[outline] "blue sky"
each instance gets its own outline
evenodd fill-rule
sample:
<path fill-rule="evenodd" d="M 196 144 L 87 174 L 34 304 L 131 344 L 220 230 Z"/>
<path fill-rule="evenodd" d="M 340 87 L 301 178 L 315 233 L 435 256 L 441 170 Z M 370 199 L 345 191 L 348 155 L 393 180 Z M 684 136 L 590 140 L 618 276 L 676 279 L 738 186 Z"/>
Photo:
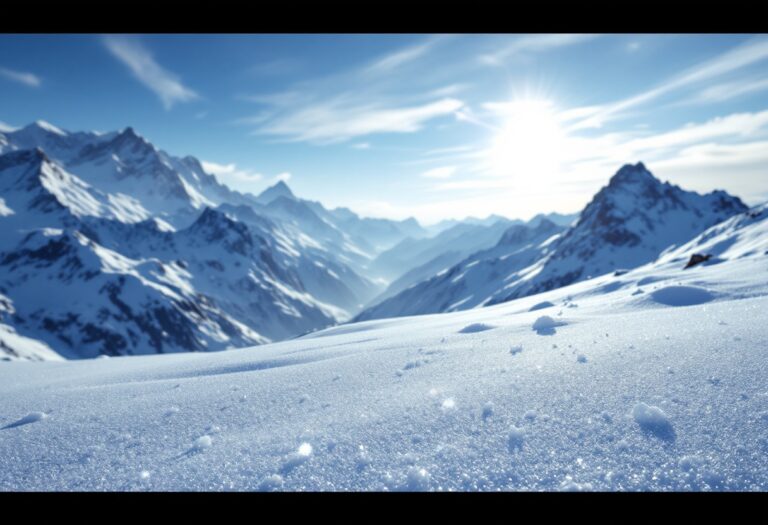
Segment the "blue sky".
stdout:
<path fill-rule="evenodd" d="M 526 218 L 538 212 L 577 212 L 623 163 L 642 160 L 658 177 L 700 192 L 722 187 L 755 204 L 768 198 L 768 36 L 759 35 L 0 35 L 0 127 L 14 129 L 40 118 L 68 130 L 116 130 L 129 125 L 170 154 L 197 156 L 228 185 L 255 193 L 282 178 L 299 194 L 331 206 L 347 206 L 364 215 L 402 218 L 412 215 L 427 223 L 450 217 L 501 215 Z"/>

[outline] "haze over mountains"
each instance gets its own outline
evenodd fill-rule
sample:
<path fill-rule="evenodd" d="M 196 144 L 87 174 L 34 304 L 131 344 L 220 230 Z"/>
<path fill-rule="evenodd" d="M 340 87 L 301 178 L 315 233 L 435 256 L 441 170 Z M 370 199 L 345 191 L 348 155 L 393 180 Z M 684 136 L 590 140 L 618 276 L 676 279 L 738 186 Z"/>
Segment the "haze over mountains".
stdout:
<path fill-rule="evenodd" d="M 700 195 L 657 180 L 642 164 L 624 166 L 578 215 L 540 215 L 527 222 L 497 217 L 448 221 L 426 228 L 413 219 L 398 221 L 360 217 L 347 208 L 326 209 L 321 203 L 298 198 L 282 180 L 259 195 L 236 192 L 222 184 L 193 157 L 174 157 L 152 145 L 131 128 L 109 133 L 68 132 L 41 121 L 0 136 L 0 350 L 9 358 L 49 359 L 212 350 L 241 347 L 294 337 L 345 321 L 459 310 L 498 303 L 552 289 L 595 276 L 648 263 L 670 246 L 679 246 L 714 225 L 748 209 L 739 199 L 721 191 Z"/>

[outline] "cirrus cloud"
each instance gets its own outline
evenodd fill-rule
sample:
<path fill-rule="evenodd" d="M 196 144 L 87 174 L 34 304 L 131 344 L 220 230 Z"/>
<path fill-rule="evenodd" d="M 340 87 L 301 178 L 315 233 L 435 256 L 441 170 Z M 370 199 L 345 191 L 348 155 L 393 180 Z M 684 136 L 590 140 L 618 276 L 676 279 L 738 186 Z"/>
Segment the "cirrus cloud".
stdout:
<path fill-rule="evenodd" d="M 138 80 L 158 96 L 166 110 L 170 109 L 176 102 L 187 102 L 200 98 L 196 92 L 182 84 L 178 77 L 165 69 L 156 62 L 151 52 L 137 39 L 120 36 L 107 36 L 102 40 L 108 51 L 128 68 L 134 76 Z"/>

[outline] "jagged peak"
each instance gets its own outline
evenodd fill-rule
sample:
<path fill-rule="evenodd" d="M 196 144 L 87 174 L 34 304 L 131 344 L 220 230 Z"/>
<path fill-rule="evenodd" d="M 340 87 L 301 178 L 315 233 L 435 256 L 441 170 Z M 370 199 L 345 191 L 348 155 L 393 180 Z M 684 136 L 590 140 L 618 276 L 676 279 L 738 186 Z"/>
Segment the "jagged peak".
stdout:
<path fill-rule="evenodd" d="M 295 199 L 295 196 L 286 183 L 282 179 L 275 184 L 266 189 L 256 197 L 258 200 L 266 204 L 278 198 L 283 197 L 291 199 Z"/>
<path fill-rule="evenodd" d="M 536 237 L 545 233 L 552 232 L 562 228 L 552 221 L 546 218 L 541 218 L 536 224 L 515 224 L 506 229 L 499 241 L 498 245 L 516 244 L 532 237 Z"/>
<path fill-rule="evenodd" d="M 42 120 L 36 120 L 36 121 L 24 127 L 22 130 L 41 130 L 45 132 L 61 136 L 67 136 L 68 133 L 54 125 L 46 121 Z"/>
<path fill-rule="evenodd" d="M 661 184 L 661 181 L 655 177 L 646 167 L 641 161 L 635 164 L 626 164 L 619 169 L 609 181 L 609 186 L 612 187 L 629 183 L 654 183 Z"/>
<path fill-rule="evenodd" d="M 247 225 L 239 221 L 223 211 L 207 206 L 196 221 L 187 230 L 202 237 L 208 242 L 220 242 L 231 251 L 245 255 L 254 246 L 254 239 Z"/>

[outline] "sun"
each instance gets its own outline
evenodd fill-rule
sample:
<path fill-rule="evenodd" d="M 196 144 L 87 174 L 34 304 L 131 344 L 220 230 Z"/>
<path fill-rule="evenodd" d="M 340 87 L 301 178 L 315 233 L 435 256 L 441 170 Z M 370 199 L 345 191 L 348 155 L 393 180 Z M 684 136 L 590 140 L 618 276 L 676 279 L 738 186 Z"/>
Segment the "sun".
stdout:
<path fill-rule="evenodd" d="M 514 177 L 518 183 L 528 186 L 539 186 L 544 184 L 559 172 L 561 157 L 565 135 L 552 102 L 544 99 L 521 99 L 504 104 L 505 124 L 493 138 L 489 153 L 488 162 L 492 173 L 497 176 Z"/>

